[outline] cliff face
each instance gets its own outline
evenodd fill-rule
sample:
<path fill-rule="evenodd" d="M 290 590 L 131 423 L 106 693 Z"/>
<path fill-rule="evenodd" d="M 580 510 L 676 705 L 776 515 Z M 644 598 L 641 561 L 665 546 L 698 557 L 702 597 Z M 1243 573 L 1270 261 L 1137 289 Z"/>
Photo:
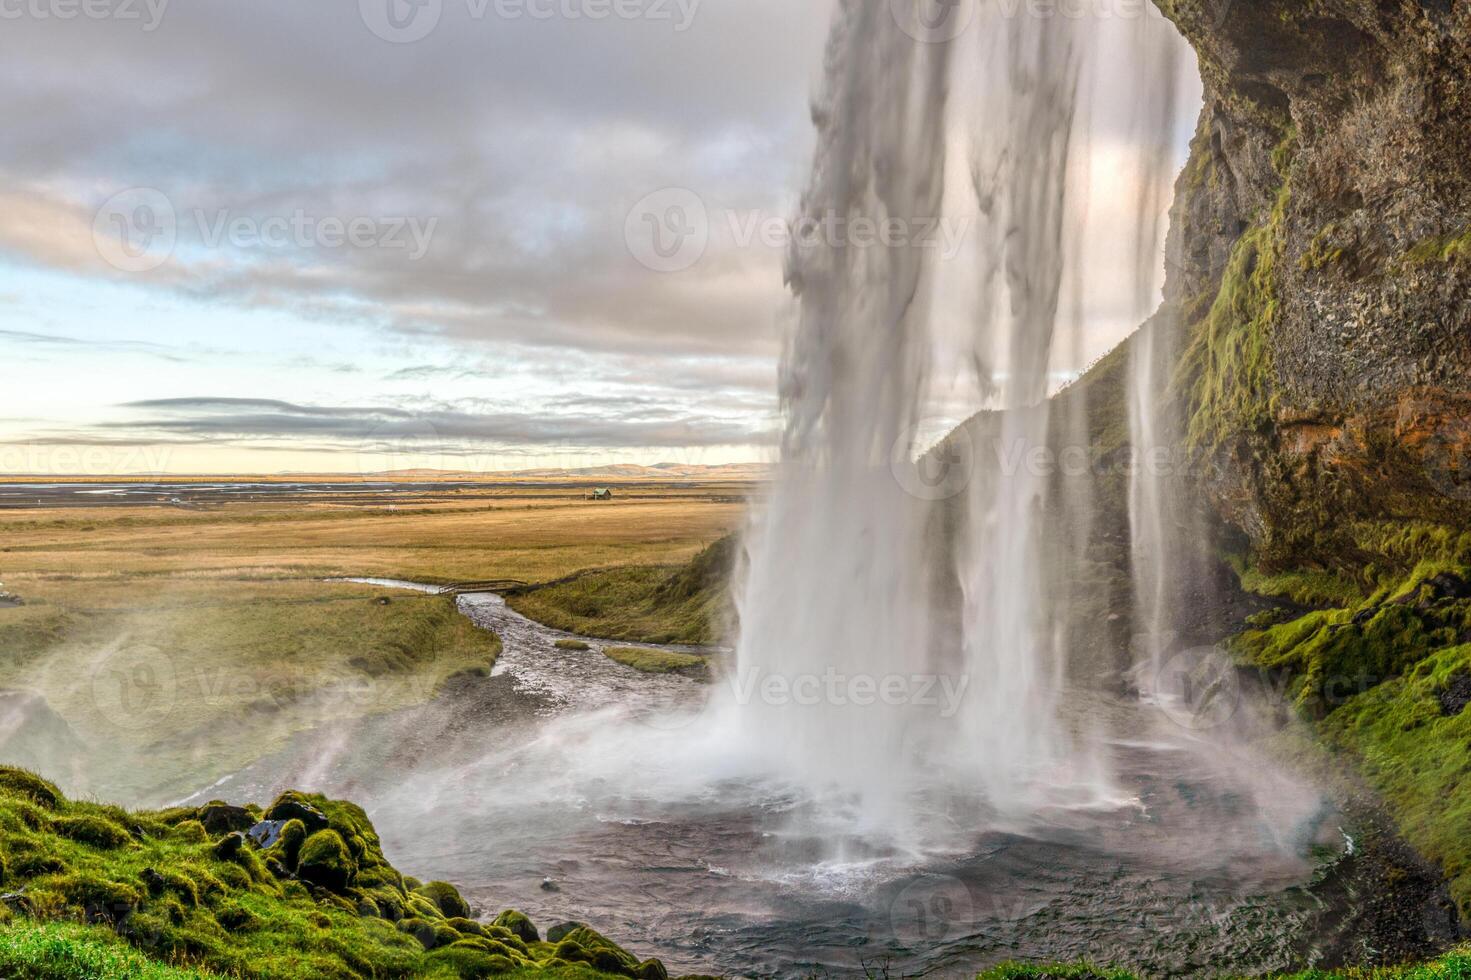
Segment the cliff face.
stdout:
<path fill-rule="evenodd" d="M 1195 445 L 1207 465 L 1206 490 L 1225 520 L 1243 531 L 1266 566 L 1320 565 L 1348 572 L 1366 549 L 1344 529 L 1348 519 L 1463 523 L 1471 512 L 1471 474 L 1460 465 L 1471 445 L 1471 2 L 1456 0 L 1156 0 L 1197 50 L 1207 95 L 1189 165 L 1178 183 L 1171 233 L 1167 301 L 1180 317 L 1186 354 L 1177 378 Z"/>

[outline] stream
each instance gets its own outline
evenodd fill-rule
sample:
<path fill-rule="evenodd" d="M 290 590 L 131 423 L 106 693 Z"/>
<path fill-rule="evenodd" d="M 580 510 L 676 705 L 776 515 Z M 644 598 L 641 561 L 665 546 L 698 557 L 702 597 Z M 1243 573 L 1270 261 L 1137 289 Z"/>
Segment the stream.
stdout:
<path fill-rule="evenodd" d="M 494 594 L 460 596 L 461 612 L 501 637 L 505 648 L 490 677 L 458 677 L 430 704 L 298 735 L 289 747 L 203 790 L 192 800 L 262 801 L 289 787 L 357 800 L 370 811 L 391 861 L 421 878 L 452 880 L 483 914 L 518 907 L 543 928 L 568 920 L 585 921 L 642 956 L 662 957 L 672 972 L 749 976 L 886 975 L 972 976 L 977 969 L 1006 959 L 1103 959 L 1162 976 L 1269 970 L 1308 958 L 1327 909 L 1306 885 L 1320 869 L 1306 855 L 1344 848 L 1333 814 L 1309 791 L 1261 782 L 1270 768 L 1239 752 L 1202 752 L 1190 733 L 1135 705 L 1076 699 L 1089 716 L 1112 713 L 1112 762 L 1122 794 L 1115 806 L 1055 807 L 1024 823 L 1009 822 L 962 795 L 921 802 L 956 831 L 943 846 L 923 848 L 856 830 L 840 804 L 760 776 L 728 745 L 732 735 L 697 709 L 713 688 L 679 676 L 641 674 L 603 657 L 593 639 L 587 652 L 556 648 L 568 635 L 522 618 Z"/>

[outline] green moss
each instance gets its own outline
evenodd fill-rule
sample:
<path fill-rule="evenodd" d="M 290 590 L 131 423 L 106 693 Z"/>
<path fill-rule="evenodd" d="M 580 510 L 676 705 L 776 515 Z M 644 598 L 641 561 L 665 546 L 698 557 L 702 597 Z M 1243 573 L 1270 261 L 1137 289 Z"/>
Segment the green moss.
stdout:
<path fill-rule="evenodd" d="M 1329 571 L 1312 569 L 1266 573 L 1255 567 L 1240 569 L 1240 582 L 1244 590 L 1260 595 L 1286 599 L 1300 605 L 1311 606 L 1317 605 L 1342 606 L 1355 603 L 1364 597 L 1363 585 Z"/>
<path fill-rule="evenodd" d="M 495 926 L 505 930 L 524 943 L 534 943 L 540 941 L 540 933 L 528 917 L 516 910 L 505 910 L 494 921 Z"/>
<path fill-rule="evenodd" d="M 1126 971 L 1096 968 L 1083 963 L 1067 964 L 1031 965 L 1009 961 L 979 974 L 977 980 L 1135 980 L 1135 975 Z"/>
<path fill-rule="evenodd" d="M 1343 262 L 1348 253 L 1342 245 L 1335 244 L 1335 240 L 1341 230 L 1337 222 L 1331 223 L 1320 230 L 1310 243 L 1308 248 L 1299 259 L 1298 266 L 1302 271 L 1320 271 Z"/>
<path fill-rule="evenodd" d="M 336 892 L 345 890 L 356 874 L 357 866 L 342 837 L 336 830 L 326 829 L 309 836 L 302 845 L 296 872 L 305 880 Z"/>
<path fill-rule="evenodd" d="M 1285 183 L 1268 218 L 1244 233 L 1235 245 L 1211 309 L 1197 329 L 1179 367 L 1176 385 L 1189 395 L 1188 439 L 1193 448 L 1213 449 L 1234 434 L 1261 430 L 1271 421 L 1275 400 L 1270 335 L 1278 304 L 1277 272 L 1283 250 L 1285 213 L 1290 193 Z"/>
<path fill-rule="evenodd" d="M 454 886 L 442 881 L 430 881 L 414 891 L 430 900 L 445 918 L 468 918 L 471 913 L 469 905 Z"/>
<path fill-rule="evenodd" d="M 590 649 L 589 644 L 579 640 L 564 639 L 556 641 L 555 645 L 557 649 L 569 651 L 586 651 Z"/>
<path fill-rule="evenodd" d="M 641 672 L 658 674 L 677 673 L 704 673 L 707 663 L 706 659 L 699 656 L 672 651 L 632 647 L 604 647 L 602 651 L 605 656 L 616 662 Z"/>
<path fill-rule="evenodd" d="M 1419 241 L 1404 252 L 1400 259 L 1401 265 L 1408 269 L 1422 268 L 1437 263 L 1450 264 L 1471 262 L 1471 224 L 1457 232 L 1445 235 L 1428 237 Z"/>
<path fill-rule="evenodd" d="M 73 840 L 101 848 L 117 848 L 128 844 L 132 838 L 126 829 L 114 822 L 91 814 L 80 814 L 71 816 L 60 817 L 52 822 L 52 828 L 58 833 Z"/>
<path fill-rule="evenodd" d="M 554 963 L 552 946 L 523 939 L 505 925 L 483 925 L 442 911 L 468 912 L 453 886 L 434 882 L 419 886 L 437 900 L 406 890 L 406 881 L 384 858 L 377 833 L 360 807 L 314 795 L 290 794 L 281 799 L 329 824 L 307 837 L 305 823 L 297 820 L 270 851 L 260 852 L 238 831 L 212 838 L 191 807 L 155 813 L 131 813 L 112 807 L 66 801 L 35 776 L 0 773 L 0 853 L 6 890 L 23 896 L 14 907 L 0 905 L 0 977 L 171 980 L 220 976 L 253 980 L 383 980 L 485 976 L 488 965 L 513 975 L 598 976 L 591 964 Z M 279 859 L 291 839 L 300 835 L 301 865 L 334 870 L 330 886 L 341 886 L 343 869 L 355 869 L 357 888 L 327 891 L 324 874 L 297 882 Z M 522 928 L 509 912 L 498 921 Z M 264 855 L 283 878 L 268 872 Z M 634 976 L 620 961 L 619 975 Z"/>
<path fill-rule="evenodd" d="M 684 566 L 633 566 L 585 572 L 566 580 L 508 595 L 508 602 L 517 612 L 554 628 L 579 634 L 633 642 L 711 644 L 721 641 L 731 616 L 729 584 L 736 557 L 737 539 L 728 537 L 711 545 Z"/>
<path fill-rule="evenodd" d="M 0 792 L 22 796 L 39 806 L 49 809 L 56 809 L 65 799 L 60 791 L 54 784 L 27 770 L 14 767 L 0 767 Z"/>
<path fill-rule="evenodd" d="M 1330 980 L 1337 977 L 1346 980 L 1471 980 L 1471 950 L 1461 948 L 1429 963 L 1365 969 L 1352 968 L 1328 971 L 1312 970 L 1294 974 L 1277 974 L 1278 980 Z M 1136 980 L 1136 975 L 1127 971 L 1095 967 L 1084 964 L 1036 964 L 1006 963 L 980 973 L 977 980 Z"/>

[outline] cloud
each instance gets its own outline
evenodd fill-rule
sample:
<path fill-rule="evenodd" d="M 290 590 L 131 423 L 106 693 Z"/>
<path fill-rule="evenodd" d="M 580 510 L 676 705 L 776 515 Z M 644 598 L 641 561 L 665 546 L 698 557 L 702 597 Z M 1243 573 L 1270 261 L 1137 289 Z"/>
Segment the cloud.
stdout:
<path fill-rule="evenodd" d="M 273 399 L 204 396 L 135 401 L 121 406 L 141 413 L 139 418 L 99 424 L 98 429 L 127 430 L 136 441 L 194 439 L 266 440 L 277 442 L 309 438 L 357 448 L 382 444 L 421 445 L 428 451 L 445 454 L 484 452 L 487 446 L 504 447 L 557 445 L 606 449 L 680 447 L 754 446 L 773 444 L 776 434 L 769 428 L 747 420 L 679 413 L 646 400 L 584 399 L 570 411 L 516 411 L 474 412 L 445 408 L 417 411 L 388 406 L 334 406 L 304 405 Z"/>
<path fill-rule="evenodd" d="M 84 339 L 70 336 L 4 329 L 0 329 L 0 342 L 8 342 L 20 345 L 57 349 L 85 349 L 91 351 L 119 353 L 141 353 L 180 363 L 186 363 L 193 358 L 175 348 L 150 342 L 120 339 L 114 340 L 102 340 Z"/>

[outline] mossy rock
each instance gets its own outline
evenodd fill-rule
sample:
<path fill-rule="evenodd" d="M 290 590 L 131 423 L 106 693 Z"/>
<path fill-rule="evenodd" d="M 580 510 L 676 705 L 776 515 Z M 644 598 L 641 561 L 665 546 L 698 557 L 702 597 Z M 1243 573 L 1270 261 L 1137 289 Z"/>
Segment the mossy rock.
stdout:
<path fill-rule="evenodd" d="M 476 949 L 463 947 L 449 947 L 435 950 L 424 957 L 431 963 L 451 969 L 454 975 L 466 980 L 474 980 L 516 970 L 517 963 L 506 957 L 487 953 Z"/>
<path fill-rule="evenodd" d="M 298 875 L 305 880 L 334 892 L 343 892 L 352 881 L 356 871 L 356 866 L 348 849 L 342 838 L 335 830 L 325 829 L 311 835 L 302 845 L 296 870 Z"/>
<path fill-rule="evenodd" d="M 414 890 L 415 892 L 431 901 L 445 918 L 469 918 L 471 910 L 468 904 L 453 885 L 440 881 L 431 881 Z"/>
<path fill-rule="evenodd" d="M 559 924 L 548 929 L 546 936 L 546 942 L 553 944 L 557 943 L 576 930 L 589 928 L 586 923 L 578 921 L 570 921 Z"/>
<path fill-rule="evenodd" d="M 505 910 L 494 920 L 493 925 L 506 929 L 514 935 L 524 943 L 533 943 L 541 941 L 539 931 L 527 916 L 516 910 Z"/>
<path fill-rule="evenodd" d="M 327 815 L 311 800 L 304 795 L 295 791 L 282 794 L 266 811 L 263 819 L 289 821 L 294 819 L 301 821 L 308 833 L 313 834 L 329 828 L 330 822 Z"/>
<path fill-rule="evenodd" d="M 70 815 L 56 818 L 52 823 L 52 828 L 63 836 L 91 847 L 102 849 L 116 849 L 131 843 L 132 837 L 126 829 L 114 822 L 100 817 L 89 815 Z"/>
<path fill-rule="evenodd" d="M 243 807 L 235 806 L 214 800 L 198 810 L 198 819 L 211 836 L 221 836 L 238 831 L 247 831 L 257 822 L 253 815 Z"/>
<path fill-rule="evenodd" d="M 196 819 L 186 819 L 174 825 L 170 833 L 171 837 L 182 843 L 203 843 L 209 840 L 208 833 L 202 824 Z"/>
<path fill-rule="evenodd" d="M 17 767 L 0 767 L 0 792 L 25 797 L 40 806 L 50 810 L 55 810 L 66 801 L 58 787 L 34 773 Z"/>
<path fill-rule="evenodd" d="M 297 819 L 287 820 L 280 830 L 275 841 L 264 853 L 267 857 L 276 859 L 286 869 L 293 872 L 298 868 L 302 849 L 308 837 L 308 833 L 303 822 Z"/>

